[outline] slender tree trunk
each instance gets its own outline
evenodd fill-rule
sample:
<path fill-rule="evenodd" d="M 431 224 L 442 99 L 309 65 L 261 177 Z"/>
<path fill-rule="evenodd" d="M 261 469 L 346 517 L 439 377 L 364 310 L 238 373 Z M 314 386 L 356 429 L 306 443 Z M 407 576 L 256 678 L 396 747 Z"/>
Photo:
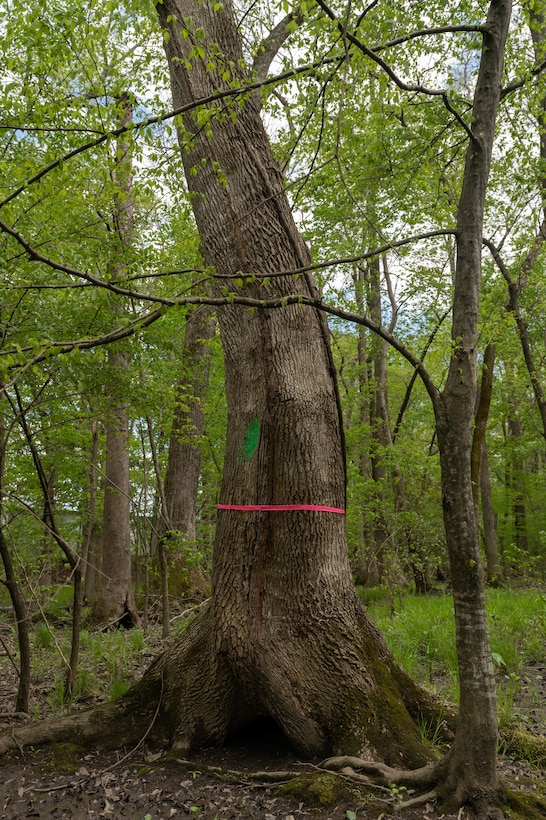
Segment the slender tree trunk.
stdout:
<path fill-rule="evenodd" d="M 362 502 L 359 506 L 359 518 L 360 552 L 354 566 L 356 582 L 364 586 L 373 586 L 380 583 L 380 573 L 375 554 L 375 545 L 373 537 L 373 528 L 370 522 L 369 504 L 366 499 L 362 497 Z M 367 330 L 360 324 L 357 329 L 358 335 L 357 349 L 358 365 L 358 422 L 362 431 L 362 438 L 366 437 L 369 426 L 371 413 L 370 378 L 368 358 L 368 345 Z M 366 312 L 365 301 L 365 270 L 360 266 L 353 271 L 353 278 L 355 289 L 355 298 L 358 310 L 363 316 Z M 366 487 L 371 475 L 371 459 L 369 449 L 362 441 L 358 454 L 358 470 L 362 487 Z"/>
<path fill-rule="evenodd" d="M 494 361 L 495 361 L 495 347 L 489 342 L 485 349 L 483 363 L 481 385 L 477 398 L 477 403 L 472 441 L 471 459 L 472 486 L 476 520 L 478 521 L 480 481 L 482 454 L 485 448 L 485 436 L 492 394 Z"/>
<path fill-rule="evenodd" d="M 48 478 L 27 418 L 18 389 L 15 385 L 18 411 L 18 420 L 27 442 L 41 487 L 44 503 L 43 523 L 46 530 L 53 538 L 64 554 L 70 566 L 73 589 L 72 632 L 71 652 L 65 680 L 65 694 L 66 700 L 70 698 L 78 664 L 79 656 L 80 630 L 83 594 L 80 558 L 70 545 L 61 534 L 57 526 L 54 513 L 52 472 Z"/>
<path fill-rule="evenodd" d="M 122 625 L 128 627 L 140 624 L 132 588 L 130 510 L 128 405 L 119 401 L 117 384 L 106 387 L 106 395 L 111 396 L 116 403 L 106 423 L 106 445 L 102 537 L 102 557 L 98 587 L 93 603 L 91 616 L 92 622 L 106 626 Z M 108 358 L 110 369 L 109 379 L 115 379 L 115 374 L 127 368 L 127 356 L 122 352 L 110 350 Z"/>
<path fill-rule="evenodd" d="M 128 627 L 140 624 L 132 587 L 131 566 L 130 494 L 129 471 L 129 408 L 126 398 L 121 396 L 120 386 L 126 382 L 129 365 L 128 355 L 122 348 L 113 346 L 108 348 L 108 367 L 105 385 L 105 393 L 110 409 L 106 424 L 105 484 L 102 529 L 102 559 L 100 579 L 91 614 L 92 622 L 106 626 L 122 625 Z M 112 265 L 116 276 L 123 278 L 133 232 L 132 171 L 130 138 L 122 138 L 118 144 L 114 175 L 118 188 L 114 219 L 115 233 L 119 242 L 118 261 Z M 119 100 L 119 127 L 127 126 L 132 120 L 132 104 L 128 95 L 122 95 Z"/>
<path fill-rule="evenodd" d="M 480 68 L 475 91 L 471 131 L 457 216 L 457 256 L 454 285 L 452 331 L 452 355 L 444 392 L 435 407 L 442 474 L 442 500 L 454 601 L 460 688 L 459 722 L 454 743 L 449 756 L 445 789 L 454 795 L 456 805 L 468 801 L 483 807 L 498 800 L 498 783 L 496 767 L 497 733 L 496 686 L 487 630 L 484 582 L 472 489 L 471 456 L 471 428 L 474 416 L 476 389 L 476 351 L 478 332 L 484 206 L 501 88 L 505 42 L 511 15 L 511 3 L 507 0 L 492 0 L 484 30 Z"/>
<path fill-rule="evenodd" d="M 92 437 L 89 458 L 87 496 L 82 517 L 82 537 L 81 560 L 84 577 L 84 599 L 89 600 L 93 595 L 95 586 L 96 570 L 96 555 L 94 551 L 94 535 L 96 531 L 96 522 L 95 517 L 98 486 L 98 461 L 99 445 L 98 424 L 95 420 L 91 426 L 91 433 Z"/>
<path fill-rule="evenodd" d="M 19 681 L 15 708 L 16 712 L 28 712 L 31 680 L 31 656 L 27 612 L 27 607 L 14 570 L 8 545 L 3 528 L 3 489 L 5 465 L 6 432 L 4 418 L 4 399 L 0 390 L 0 555 L 4 567 L 5 577 L 5 584 L 11 600 L 15 617 L 19 652 Z"/>
<path fill-rule="evenodd" d="M 204 305 L 188 312 L 182 358 L 182 374 L 178 383 L 165 479 L 160 533 L 160 548 L 165 540 L 169 561 L 176 575 L 183 579 L 177 586 L 178 594 L 209 595 L 209 585 L 201 569 L 188 560 L 184 550 L 188 548 L 195 548 L 197 499 L 201 464 L 201 441 L 205 426 L 204 405 L 208 386 L 210 366 L 209 342 L 214 336 L 216 324 L 210 309 Z"/>
<path fill-rule="evenodd" d="M 495 347 L 489 342 L 484 353 L 481 385 L 477 402 L 474 430 L 472 439 L 471 462 L 472 484 L 475 513 L 476 521 L 479 522 L 479 500 L 481 495 L 482 516 L 487 564 L 487 582 L 496 586 L 502 579 L 502 574 L 496 536 L 495 519 L 492 504 L 488 462 L 487 458 L 486 429 L 492 394 Z"/>
<path fill-rule="evenodd" d="M 546 440 L 546 398 L 529 331 L 529 324 L 524 311 L 520 304 L 520 297 L 526 286 L 529 278 L 543 249 L 546 236 L 546 93 L 540 98 L 540 109 L 536 119 L 538 128 L 540 163 L 539 189 L 542 201 L 542 219 L 533 241 L 520 266 L 517 278 L 513 279 L 510 271 L 503 261 L 499 251 L 491 242 L 487 243 L 507 284 L 508 292 L 506 310 L 513 315 L 529 377 L 542 423 L 542 434 Z M 528 2 L 524 4 L 529 15 L 529 23 L 537 67 L 542 64 L 545 55 L 546 41 L 546 16 L 541 4 Z"/>
<path fill-rule="evenodd" d="M 496 530 L 496 520 L 492 502 L 487 447 L 484 443 L 480 469 L 480 487 L 482 511 L 483 530 L 486 558 L 487 581 L 491 586 L 496 586 L 502 583 L 503 575 L 498 546 Z"/>
<path fill-rule="evenodd" d="M 89 540 L 87 556 L 87 562 L 85 566 L 84 595 L 84 600 L 88 602 L 93 600 L 98 585 L 97 580 L 100 572 L 101 560 L 101 551 L 102 541 L 99 522 L 95 521 L 92 526 L 89 536 Z"/>
<path fill-rule="evenodd" d="M 208 343 L 215 335 L 215 321 L 209 308 L 202 306 L 190 311 L 187 317 L 182 364 L 182 374 L 178 385 L 165 481 L 166 520 L 168 528 L 184 534 L 190 543 L 196 540 L 196 514 L 201 455 L 200 441 L 204 431 L 204 403 L 207 391 L 210 366 L 210 356 Z"/>
<path fill-rule="evenodd" d="M 384 577 L 386 558 L 386 548 L 390 538 L 390 534 L 385 513 L 386 496 L 385 491 L 385 483 L 387 479 L 385 464 L 386 451 L 391 442 L 388 408 L 387 375 L 387 343 L 379 337 L 373 337 L 370 346 L 370 360 L 373 376 L 371 380 L 370 422 L 371 438 L 371 469 L 375 490 L 375 506 L 373 531 L 375 546 L 375 555 L 381 581 Z M 380 260 L 378 256 L 367 265 L 368 314 L 379 327 L 382 323 L 381 292 L 380 281 Z"/>
<path fill-rule="evenodd" d="M 508 420 L 508 428 L 511 458 L 510 473 L 510 493 L 512 502 L 513 524 L 514 542 L 519 551 L 528 552 L 527 515 L 525 485 L 526 471 L 524 462 L 519 452 L 523 433 L 521 419 L 518 413 L 515 399 L 511 398 L 509 402 L 510 410 Z"/>

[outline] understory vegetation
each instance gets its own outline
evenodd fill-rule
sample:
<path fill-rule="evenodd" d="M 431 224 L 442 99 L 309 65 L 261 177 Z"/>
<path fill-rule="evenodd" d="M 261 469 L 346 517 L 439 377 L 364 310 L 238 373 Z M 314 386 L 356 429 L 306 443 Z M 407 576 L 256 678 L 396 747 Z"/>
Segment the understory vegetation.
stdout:
<path fill-rule="evenodd" d="M 81 634 L 81 657 L 70 703 L 65 700 L 64 683 L 71 638 L 67 607 L 61 603 L 70 589 L 61 586 L 43 609 L 43 618 L 32 626 L 32 673 L 33 687 L 30 713 L 36 719 L 64 714 L 70 708 L 84 708 L 96 702 L 120 697 L 143 672 L 153 658 L 165 645 L 158 616 L 151 619 L 146 631 L 141 629 L 102 631 L 84 628 Z M 489 589 L 487 597 L 491 647 L 498 687 L 500 729 L 518 729 L 546 737 L 546 592 L 535 589 Z M 379 628 L 396 659 L 412 677 L 438 696 L 450 710 L 458 703 L 458 683 L 452 600 L 447 590 L 439 589 L 427 597 L 400 591 L 395 596 L 385 587 L 358 589 L 368 613 Z M 17 644 L 11 616 L 5 613 L 0 616 L 0 669 L 3 682 L 1 712 L 7 717 L 17 688 Z M 173 615 L 172 642 L 195 614 L 196 606 Z M 440 738 L 442 727 L 422 726 L 423 738 Z M 546 759 L 530 762 L 545 763 Z"/>

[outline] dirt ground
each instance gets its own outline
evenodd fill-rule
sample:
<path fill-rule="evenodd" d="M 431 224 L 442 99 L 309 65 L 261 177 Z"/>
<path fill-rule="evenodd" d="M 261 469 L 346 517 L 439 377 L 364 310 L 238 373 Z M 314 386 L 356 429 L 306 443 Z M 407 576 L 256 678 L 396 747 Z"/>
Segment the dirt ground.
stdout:
<path fill-rule="evenodd" d="M 370 820 L 386 820 L 395 816 L 404 820 L 450 820 L 430 803 L 416 809 L 396 813 L 397 797 L 384 788 L 365 800 L 343 800 L 327 808 L 310 805 L 297 797 L 288 798 L 279 794 L 279 785 L 266 782 L 264 772 L 294 771 L 299 772 L 313 770 L 312 766 L 298 761 L 280 733 L 269 724 L 264 724 L 246 736 L 239 738 L 224 749 L 209 750 L 190 761 L 178 761 L 161 752 L 140 750 L 126 758 L 118 754 L 86 754 L 71 746 L 26 751 L 22 754 L 8 756 L 0 765 L 0 820 L 27 818 L 69 820 L 95 820 L 102 818 L 133 820 L 157 820 L 165 818 L 200 818 L 207 820 Z M 532 765 L 500 758 L 501 773 L 510 788 L 530 790 L 539 788 L 545 772 Z M 249 779 L 249 773 L 262 772 L 256 779 Z M 464 812 L 452 817 L 463 820 Z"/>
<path fill-rule="evenodd" d="M 13 820 L 21 818 L 88 820 L 103 818 L 130 820 L 162 820 L 166 818 L 199 818 L 206 820 L 384 820 L 395 816 L 404 820 L 449 820 L 430 803 L 415 809 L 397 812 L 397 802 L 408 793 L 395 794 L 386 788 L 375 790 L 372 796 L 357 799 L 353 793 L 326 808 L 294 794 L 288 797 L 279 793 L 280 784 L 256 773 L 316 771 L 316 766 L 300 762 L 274 723 L 263 722 L 243 737 L 235 738 L 226 748 L 207 750 L 189 761 L 175 760 L 163 751 L 143 747 L 129 752 L 87 754 L 75 745 L 26 751 L 0 759 L 0 820 Z M 513 697 L 512 709 L 520 724 L 535 736 L 546 738 L 546 664 L 538 664 L 524 670 L 519 677 L 517 692 L 507 676 L 505 683 L 508 696 Z M 546 769 L 530 756 L 530 762 L 501 757 L 499 761 L 500 774 L 511 789 L 545 793 Z M 12 664 L 2 657 L 0 686 L 0 732 L 18 723 L 11 714 L 17 684 Z M 47 685 L 34 686 L 33 699 L 40 707 L 38 714 L 47 714 Z M 149 659 L 143 657 L 143 668 Z M 463 812 L 456 819 L 463 820 Z"/>

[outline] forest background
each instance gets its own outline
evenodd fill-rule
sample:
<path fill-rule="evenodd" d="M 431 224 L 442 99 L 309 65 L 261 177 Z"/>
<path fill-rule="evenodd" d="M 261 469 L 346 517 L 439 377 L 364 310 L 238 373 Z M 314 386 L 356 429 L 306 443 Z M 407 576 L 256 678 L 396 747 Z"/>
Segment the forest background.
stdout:
<path fill-rule="evenodd" d="M 211 311 L 203 304 L 212 271 L 203 268 L 174 129 L 184 126 L 172 113 L 162 36 L 152 8 L 140 3 L 120 5 L 100 2 L 67 9 L 60 3 L 11 4 L 2 11 L 4 78 L 0 103 L 2 270 L 1 335 L 1 542 L 7 585 L 3 603 L 39 611 L 59 587 L 74 587 L 76 625 L 86 602 L 85 616 L 97 626 L 141 624 L 160 600 L 166 638 L 172 601 L 205 599 L 221 478 L 226 420 L 222 352 Z M 330 327 L 344 418 L 347 459 L 347 531 L 355 580 L 366 586 L 411 586 L 421 593 L 449 580 L 440 501 L 440 470 L 431 402 L 403 348 L 423 360 L 435 383 L 442 386 L 453 351 L 449 322 L 455 261 L 454 228 L 468 134 L 467 122 L 478 68 L 482 8 L 473 2 L 457 6 L 377 3 L 366 13 L 366 38 L 375 62 L 356 51 L 323 5 L 293 8 L 259 4 L 237 10 L 248 59 L 254 64 L 265 119 L 293 209 L 312 254 L 315 275 L 332 314 Z M 474 479 L 489 582 L 543 583 L 546 570 L 544 509 L 545 363 L 544 277 L 545 97 L 542 78 L 544 22 L 540 3 L 515 7 L 506 56 L 505 80 L 486 206 L 484 271 L 478 353 L 482 372 L 475 427 L 479 472 Z M 197 126 L 206 134 L 217 117 L 236 116 L 236 104 L 197 109 Z M 75 640 L 65 691 L 71 693 L 78 660 Z M 203 59 L 202 34 L 192 31 L 194 58 Z M 234 301 L 238 277 L 224 285 L 225 302 Z M 338 9 L 337 19 L 350 19 L 352 9 Z M 349 321 L 352 315 L 367 317 L 367 326 Z M 251 452 L 256 429 L 245 444 Z"/>

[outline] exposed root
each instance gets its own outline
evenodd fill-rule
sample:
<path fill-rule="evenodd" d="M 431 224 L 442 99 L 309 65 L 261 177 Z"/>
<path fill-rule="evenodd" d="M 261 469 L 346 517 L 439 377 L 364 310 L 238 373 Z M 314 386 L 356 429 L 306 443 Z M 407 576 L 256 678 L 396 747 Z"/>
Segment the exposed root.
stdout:
<path fill-rule="evenodd" d="M 136 745 L 140 746 L 145 738 L 149 735 L 157 715 L 150 715 L 150 710 L 132 713 L 127 703 L 121 700 L 115 703 L 100 704 L 87 711 L 76 713 L 30 725 L 13 728 L 0 734 L 0 756 L 10 751 L 17 750 L 23 752 L 24 747 L 34 747 L 66 742 L 76 742 L 83 747 L 119 748 Z"/>
<path fill-rule="evenodd" d="M 401 770 L 393 768 L 381 762 L 364 760 L 356 757 L 346 756 L 331 757 L 322 762 L 321 767 L 331 771 L 340 771 L 355 774 L 357 769 L 370 776 L 377 782 L 383 785 L 395 784 L 401 786 L 417 788 L 424 788 L 428 786 L 434 786 L 438 783 L 439 775 L 439 764 L 435 763 L 413 770 Z"/>
<path fill-rule="evenodd" d="M 438 796 L 437 791 L 433 790 L 416 796 L 394 806 L 394 811 L 398 812 L 410 808 L 415 808 L 428 803 L 431 803 L 437 800 Z"/>

